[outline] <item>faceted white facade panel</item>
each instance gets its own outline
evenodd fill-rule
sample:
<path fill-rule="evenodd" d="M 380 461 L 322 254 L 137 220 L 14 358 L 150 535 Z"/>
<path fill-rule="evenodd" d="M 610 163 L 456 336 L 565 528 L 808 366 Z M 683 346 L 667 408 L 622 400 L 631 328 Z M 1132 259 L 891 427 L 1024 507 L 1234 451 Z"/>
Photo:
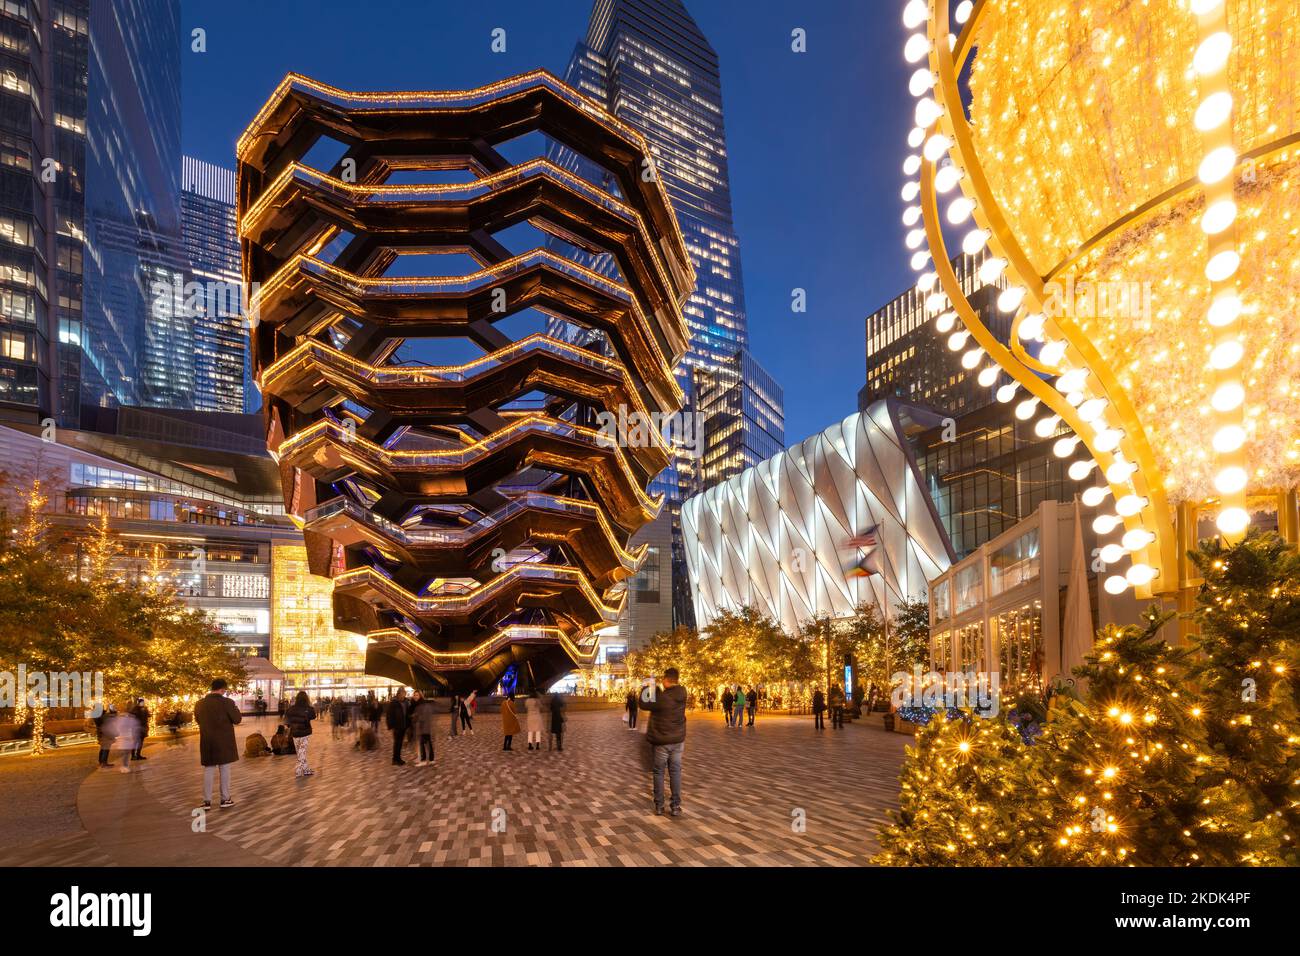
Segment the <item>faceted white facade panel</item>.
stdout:
<path fill-rule="evenodd" d="M 683 503 L 683 534 L 698 627 L 706 627 L 721 611 L 751 604 L 792 632 L 814 616 L 848 617 L 859 602 L 874 602 L 883 611 L 908 598 L 925 597 L 928 580 L 950 567 L 949 552 L 937 516 L 906 451 L 889 403 L 881 402 Z"/>

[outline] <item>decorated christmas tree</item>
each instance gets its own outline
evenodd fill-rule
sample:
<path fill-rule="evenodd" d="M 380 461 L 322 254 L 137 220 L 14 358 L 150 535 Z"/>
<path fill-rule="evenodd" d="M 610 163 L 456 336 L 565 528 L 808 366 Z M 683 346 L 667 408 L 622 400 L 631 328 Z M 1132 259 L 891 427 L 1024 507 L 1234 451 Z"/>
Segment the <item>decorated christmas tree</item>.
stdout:
<path fill-rule="evenodd" d="M 1189 639 L 1196 652 L 1190 677 L 1202 687 L 1204 733 L 1216 760 L 1214 772 L 1205 779 L 1207 806 L 1215 808 L 1209 824 L 1248 847 L 1245 863 L 1300 865 L 1296 841 L 1300 828 L 1300 685 L 1295 678 L 1300 668 L 1300 555 L 1274 534 L 1253 536 L 1229 548 L 1216 543 L 1191 556 L 1204 580 L 1194 618 L 1200 630 Z"/>
<path fill-rule="evenodd" d="M 1211 544 L 1193 556 L 1206 582 L 1190 621 L 1195 630 L 1184 646 L 1172 647 L 1163 637 L 1170 615 L 1149 608 L 1142 626 L 1103 628 L 1087 663 L 1075 672 L 1088 680 L 1086 700 L 1057 695 L 1050 702 L 1047 721 L 1029 735 L 1014 714 L 984 720 L 968 715 L 937 716 L 918 736 L 903 769 L 900 808 L 882 835 L 881 863 L 897 865 L 1294 865 L 1300 791 L 1300 734 L 1295 674 L 1300 658 L 1300 557 L 1274 536 L 1255 536 L 1230 548 Z"/>

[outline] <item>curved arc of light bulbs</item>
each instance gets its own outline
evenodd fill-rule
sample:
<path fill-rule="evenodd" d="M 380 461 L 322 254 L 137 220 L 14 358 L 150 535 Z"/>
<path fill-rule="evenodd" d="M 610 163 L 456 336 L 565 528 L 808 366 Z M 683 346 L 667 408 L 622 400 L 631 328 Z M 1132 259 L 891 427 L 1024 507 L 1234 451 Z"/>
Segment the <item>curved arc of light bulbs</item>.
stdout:
<path fill-rule="evenodd" d="M 957 81 L 957 60 L 948 47 L 949 0 L 931 0 L 931 16 L 927 27 L 930 41 L 930 64 L 936 78 L 933 94 L 945 109 L 937 122 L 951 142 L 950 153 L 962 171 L 962 193 L 975 202 L 975 216 L 1026 291 L 1026 304 L 1020 313 L 1042 309 L 1044 284 L 1005 220 L 976 156 L 971 131 L 965 117 Z M 1163 590 L 1177 589 L 1170 571 L 1176 567 L 1176 540 L 1162 483 L 1147 478 L 1159 474 L 1147 437 L 1126 394 L 1090 342 L 1062 316 L 1052 318 L 1069 346 L 1083 359 L 1083 364 L 1098 381 L 1125 435 L 1119 450 L 1138 467 L 1130 478 L 1134 492 L 1147 499 L 1148 506 L 1123 521 L 1127 530 L 1142 529 L 1155 535 L 1155 540 L 1133 556 L 1135 562 L 1145 563 L 1165 572 L 1160 578 Z M 1085 444 L 1104 472 L 1117 455 L 1097 450 L 1075 408 L 1037 373 L 1060 374 L 1024 353 L 1014 327 L 1009 350 L 986 328 L 966 299 L 951 268 L 938 217 L 937 197 L 933 186 L 934 164 L 923 160 L 921 173 L 922 207 L 934 268 L 946 293 L 974 338 L 1004 370 L 1061 418 Z M 976 5 L 961 35 L 970 37 L 987 0 Z M 1137 597 L 1148 598 L 1152 592 L 1148 584 L 1136 587 Z M 1117 501 L 1128 488 L 1112 485 L 1112 493 Z M 963 60 L 970 46 L 960 47 Z"/>

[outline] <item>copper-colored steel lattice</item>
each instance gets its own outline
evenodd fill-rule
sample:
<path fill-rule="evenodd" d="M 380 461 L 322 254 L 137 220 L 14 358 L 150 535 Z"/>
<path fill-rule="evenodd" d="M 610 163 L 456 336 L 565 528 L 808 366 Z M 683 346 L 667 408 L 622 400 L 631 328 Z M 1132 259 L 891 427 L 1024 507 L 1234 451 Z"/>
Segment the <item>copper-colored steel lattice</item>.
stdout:
<path fill-rule="evenodd" d="M 268 444 L 279 460 L 287 510 L 302 521 L 313 572 L 335 577 L 334 625 L 368 635 L 367 671 L 418 685 L 487 688 L 514 663 L 539 687 L 594 654 L 594 630 L 614 622 L 640 555 L 627 541 L 659 508 L 645 488 L 668 461 L 668 448 L 654 427 L 611 443 L 604 418 L 658 420 L 679 411 L 682 397 L 672 373 L 688 342 L 681 309 L 695 282 L 689 256 L 643 139 L 545 72 L 537 72 L 459 93 L 348 93 L 290 74 L 239 141 L 239 222 L 246 280 L 252 290 L 254 368 L 264 394 Z M 496 147 L 527 134 L 540 134 L 603 170 L 598 185 L 541 158 L 511 165 Z M 388 275 L 403 254 L 471 255 L 478 267 L 459 277 Z M 476 344 L 482 356 L 453 364 L 398 364 L 399 347 L 457 338 Z M 549 328 L 513 340 L 498 325 L 527 310 L 583 331 L 561 339 Z M 493 235 L 525 222 L 538 229 L 544 245 L 514 255 Z M 327 170 L 310 165 L 326 137 L 342 152 Z M 603 255 L 615 268 L 591 271 L 589 254 Z M 461 170 L 461 182 L 446 183 L 447 170 Z"/>

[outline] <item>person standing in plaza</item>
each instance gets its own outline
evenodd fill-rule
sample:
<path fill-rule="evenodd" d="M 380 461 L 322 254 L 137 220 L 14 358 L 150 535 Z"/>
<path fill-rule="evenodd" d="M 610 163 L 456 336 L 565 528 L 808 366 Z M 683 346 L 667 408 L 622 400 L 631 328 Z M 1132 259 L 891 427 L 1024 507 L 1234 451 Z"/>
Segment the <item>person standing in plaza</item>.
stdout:
<path fill-rule="evenodd" d="M 758 707 L 758 691 L 755 687 L 751 686 L 748 691 L 746 696 L 747 726 L 753 726 L 755 721 L 756 712 Z"/>
<path fill-rule="evenodd" d="M 409 728 L 405 689 L 401 687 L 387 705 L 386 726 L 392 733 L 393 740 L 392 751 L 392 765 L 405 765 L 401 753 L 404 740 Z"/>
<path fill-rule="evenodd" d="M 471 692 L 461 703 L 461 725 L 464 732 L 471 736 L 473 735 L 473 718 L 475 714 L 477 706 L 477 690 Z"/>
<path fill-rule="evenodd" d="M 732 708 L 734 700 L 730 685 L 726 685 L 721 696 L 721 704 L 726 724 L 729 728 L 732 723 Z"/>
<path fill-rule="evenodd" d="M 450 715 L 450 729 L 449 738 L 458 736 L 461 717 L 460 713 L 461 707 L 461 699 L 459 695 L 452 695 L 449 711 Z"/>
<path fill-rule="evenodd" d="M 128 703 L 124 709 L 112 718 L 111 732 L 113 736 L 110 759 L 121 758 L 120 773 L 130 773 L 130 763 L 141 736 L 138 721 L 132 708 L 132 704 Z"/>
<path fill-rule="evenodd" d="M 625 700 L 626 722 L 629 730 L 634 730 L 637 725 L 638 707 L 637 696 L 635 692 L 629 690 Z"/>
<path fill-rule="evenodd" d="M 151 715 L 144 697 L 137 697 L 130 711 L 139 723 L 140 729 L 135 748 L 131 755 L 131 760 L 143 760 L 147 759 L 142 752 L 144 741 L 148 734 L 149 723 Z"/>
<path fill-rule="evenodd" d="M 832 729 L 842 729 L 845 704 L 845 698 L 844 693 L 838 684 L 832 686 L 830 693 L 830 707 L 832 722 Z"/>
<path fill-rule="evenodd" d="M 543 737 L 546 732 L 546 726 L 539 694 L 534 689 L 525 700 L 528 749 L 540 751 Z"/>
<path fill-rule="evenodd" d="M 742 727 L 744 722 L 745 694 L 743 687 L 737 683 L 733 697 L 733 719 L 732 724 L 738 728 Z"/>
<path fill-rule="evenodd" d="M 421 691 L 415 690 L 409 715 L 413 736 L 417 742 L 418 750 L 417 766 L 426 766 L 434 763 L 434 753 L 433 736 L 436 717 L 436 708 L 432 699 L 424 697 Z"/>
<path fill-rule="evenodd" d="M 503 751 L 512 751 L 512 739 L 514 735 L 520 732 L 520 724 L 514 709 L 513 700 L 513 694 L 506 696 L 502 701 L 501 708 L 503 736 Z"/>
<path fill-rule="evenodd" d="M 657 690 L 648 701 L 644 696 L 639 699 L 639 707 L 650 712 L 646 736 L 647 743 L 653 748 L 653 790 L 656 816 L 664 814 L 664 775 L 666 770 L 670 779 L 671 799 L 668 812 L 675 817 L 681 815 L 681 769 L 686 731 L 686 691 L 678 684 L 679 672 L 674 666 L 664 671 L 662 688 Z"/>
<path fill-rule="evenodd" d="M 550 735 L 554 736 L 555 747 L 558 752 L 563 752 L 563 738 L 565 723 L 565 704 L 563 696 L 558 692 L 551 694 L 549 719 L 550 729 Z"/>
<path fill-rule="evenodd" d="M 308 747 L 312 733 L 312 721 L 317 718 L 317 712 L 311 704 L 305 691 L 300 690 L 296 695 L 293 704 L 286 710 L 285 717 L 296 756 L 295 777 L 305 777 L 315 774 L 308 766 Z"/>
<path fill-rule="evenodd" d="M 194 718 L 199 727 L 199 747 L 201 764 L 204 768 L 204 809 L 210 809 L 214 775 L 219 775 L 220 787 L 220 808 L 229 808 L 235 805 L 230 795 L 231 766 L 238 760 L 238 749 L 236 744 L 234 727 L 243 720 L 238 708 L 226 695 L 228 685 L 224 679 L 218 678 L 211 683 L 211 691 L 194 706 Z"/>
<path fill-rule="evenodd" d="M 99 715 L 93 718 L 93 722 L 99 747 L 98 766 L 102 769 L 110 769 L 109 756 L 113 741 L 112 730 L 115 725 L 116 707 L 110 704 L 107 709 L 103 709 Z"/>
<path fill-rule="evenodd" d="M 812 710 L 815 720 L 815 729 L 820 730 L 824 730 L 824 712 L 826 708 L 825 697 L 819 686 L 814 691 L 812 697 Z"/>

